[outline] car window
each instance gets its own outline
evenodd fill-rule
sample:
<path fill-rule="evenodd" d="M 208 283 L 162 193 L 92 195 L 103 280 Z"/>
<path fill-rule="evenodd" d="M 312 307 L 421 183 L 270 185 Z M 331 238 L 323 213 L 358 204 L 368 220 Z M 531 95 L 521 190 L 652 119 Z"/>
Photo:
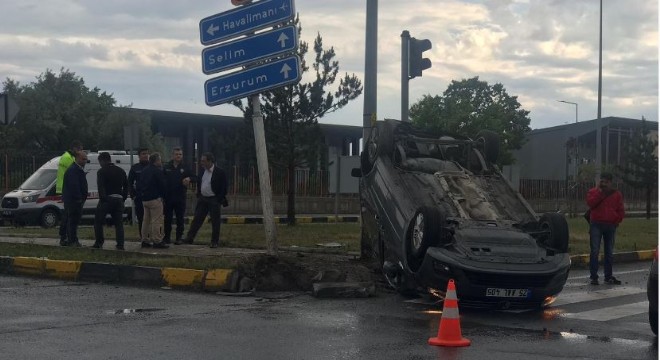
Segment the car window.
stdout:
<path fill-rule="evenodd" d="M 39 169 L 29 177 L 26 181 L 22 183 L 19 189 L 24 190 L 42 190 L 46 188 L 54 182 L 56 178 L 57 174 L 57 169 Z"/>

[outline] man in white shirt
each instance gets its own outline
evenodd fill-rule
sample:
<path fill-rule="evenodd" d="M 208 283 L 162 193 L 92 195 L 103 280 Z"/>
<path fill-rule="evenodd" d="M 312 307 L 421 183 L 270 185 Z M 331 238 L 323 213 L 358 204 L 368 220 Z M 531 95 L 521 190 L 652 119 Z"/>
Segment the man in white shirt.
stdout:
<path fill-rule="evenodd" d="M 202 155 L 200 162 L 204 170 L 203 174 L 197 178 L 197 202 L 192 223 L 185 239 L 177 240 L 174 244 L 179 245 L 185 243 L 192 244 L 195 237 L 202 225 L 206 216 L 210 214 L 212 229 L 211 241 L 210 248 L 216 248 L 219 246 L 221 215 L 221 205 L 225 199 L 227 192 L 227 179 L 224 170 L 215 165 L 215 159 L 212 153 L 207 152 Z"/>

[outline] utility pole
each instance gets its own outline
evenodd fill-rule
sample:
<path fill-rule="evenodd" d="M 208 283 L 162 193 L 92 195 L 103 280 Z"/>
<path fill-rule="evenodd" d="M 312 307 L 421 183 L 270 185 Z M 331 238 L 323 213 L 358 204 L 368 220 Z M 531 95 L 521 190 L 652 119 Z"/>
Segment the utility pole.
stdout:
<path fill-rule="evenodd" d="M 410 33 L 406 30 L 404 30 L 401 35 L 401 121 L 405 122 L 409 121 L 409 60 L 410 62 L 409 55 Z"/>
<path fill-rule="evenodd" d="M 600 0 L 599 23 L 599 59 L 598 82 L 598 100 L 597 107 L 596 132 L 596 155 L 595 159 L 596 163 L 596 171 L 595 182 L 597 183 L 599 180 L 601 171 L 602 163 L 601 155 L 602 151 L 601 146 L 601 127 L 602 129 L 601 120 L 601 110 L 602 88 L 602 0 Z"/>
<path fill-rule="evenodd" d="M 377 63 L 378 41 L 377 37 L 378 29 L 378 0 L 367 0 L 366 17 L 365 61 L 364 101 L 363 106 L 363 144 L 365 144 L 370 134 L 371 127 L 374 125 L 377 118 Z"/>

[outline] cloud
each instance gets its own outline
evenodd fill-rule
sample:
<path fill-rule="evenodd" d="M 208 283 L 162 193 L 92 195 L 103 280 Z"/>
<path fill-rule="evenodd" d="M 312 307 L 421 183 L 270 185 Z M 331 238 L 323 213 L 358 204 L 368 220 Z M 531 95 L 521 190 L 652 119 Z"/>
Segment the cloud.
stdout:
<path fill-rule="evenodd" d="M 400 83 L 401 31 L 408 30 L 415 38 L 432 40 L 433 48 L 426 53 L 434 65 L 409 83 L 411 105 L 425 94 L 441 94 L 451 81 L 477 76 L 491 84 L 499 82 L 531 112 L 532 126 L 536 128 L 561 124 L 574 113 L 570 107 L 555 100 L 578 102 L 580 119 L 594 119 L 597 107 L 599 10 L 597 1 L 549 0 L 438 1 L 420 0 L 413 3 L 381 0 L 378 5 L 378 117 L 400 117 Z M 7 50 L 0 57 L 0 75 L 24 82 L 30 81 L 47 69 L 69 68 L 84 78 L 87 84 L 113 93 L 119 103 L 154 109 L 235 115 L 239 113 L 230 104 L 209 108 L 204 103 L 203 82 L 210 77 L 201 73 L 201 49 L 198 24 L 202 18 L 231 9 L 231 4 L 208 0 L 189 2 L 162 0 L 96 2 L 90 1 L 55 0 L 48 1 L 25 0 L 3 4 L 3 20 L 0 24 L 0 47 Z M 658 121 L 658 1 L 629 0 L 603 2 L 603 116 L 645 117 Z M 317 34 L 321 34 L 325 48 L 334 47 L 341 73 L 355 74 L 364 81 L 366 3 L 352 0 L 299 1 L 295 4 L 303 28 L 302 39 L 312 45 Z M 327 116 L 321 122 L 362 125 L 362 101 L 361 97 L 343 109 Z M 312 62 L 311 50 L 306 61 Z"/>

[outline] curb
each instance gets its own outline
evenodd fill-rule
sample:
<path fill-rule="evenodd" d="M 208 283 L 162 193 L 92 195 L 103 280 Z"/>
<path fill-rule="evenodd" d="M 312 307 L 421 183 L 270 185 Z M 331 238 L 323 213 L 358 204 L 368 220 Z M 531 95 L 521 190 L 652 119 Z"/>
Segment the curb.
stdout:
<path fill-rule="evenodd" d="M 645 261 L 653 259 L 655 250 L 642 250 L 638 251 L 613 253 L 614 262 L 626 262 Z M 571 267 L 589 267 L 590 254 L 583 254 L 581 255 L 576 255 L 570 256 L 571 263 Z M 603 262 L 603 255 L 601 252 L 599 255 L 599 262 Z"/>
<path fill-rule="evenodd" d="M 216 269 L 204 270 L 177 268 L 162 268 L 78 261 L 52 260 L 44 258 L 26 257 L 12 257 L 0 256 L 0 273 L 11 275 L 25 275 L 79 281 L 113 283 L 159 288 L 166 287 L 187 289 L 201 291 L 225 291 L 232 292 L 229 280 L 234 273 L 239 273 L 231 269 Z"/>
<path fill-rule="evenodd" d="M 204 270 L 180 268 L 163 268 L 78 261 L 52 260 L 45 258 L 0 256 L 0 274 L 33 276 L 78 281 L 111 283 L 158 288 L 173 288 L 207 292 L 238 292 L 240 274 L 233 269 L 214 269 Z M 630 252 L 614 253 L 614 262 L 624 262 L 645 261 L 653 259 L 655 250 L 643 250 Z M 587 267 L 589 263 L 589 254 L 570 256 L 571 267 Z M 598 258 L 602 262 L 602 253 Z"/>

